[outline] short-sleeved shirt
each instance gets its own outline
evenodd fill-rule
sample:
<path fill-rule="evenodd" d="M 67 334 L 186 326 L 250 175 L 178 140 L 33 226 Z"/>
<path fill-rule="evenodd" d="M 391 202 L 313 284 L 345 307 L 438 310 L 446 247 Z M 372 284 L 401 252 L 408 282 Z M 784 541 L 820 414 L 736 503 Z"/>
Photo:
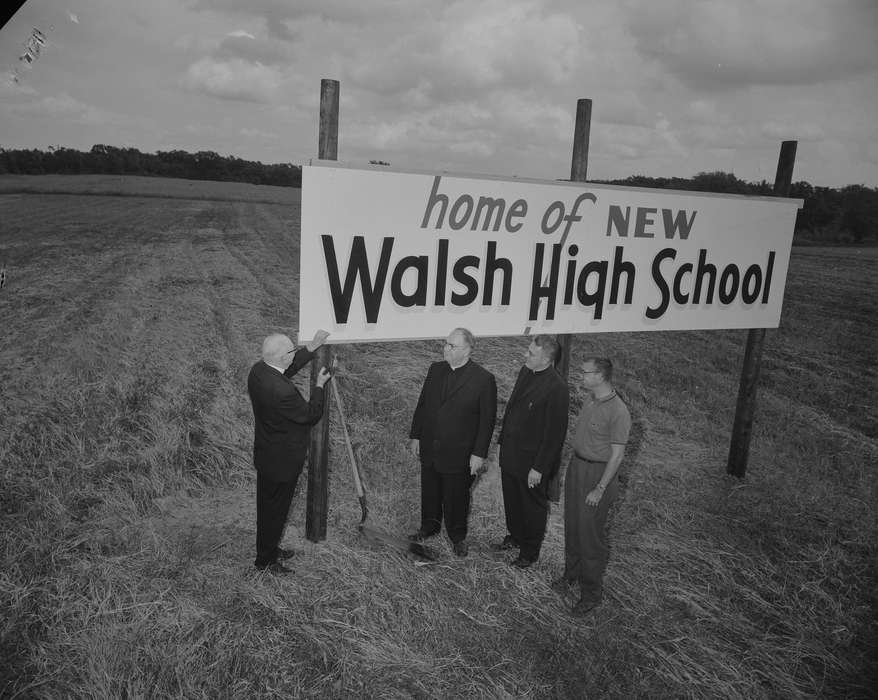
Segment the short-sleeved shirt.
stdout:
<path fill-rule="evenodd" d="M 614 392 L 606 397 L 597 400 L 590 394 L 586 398 L 575 428 L 573 447 L 577 455 L 587 460 L 605 462 L 611 458 L 611 444 L 625 445 L 628 441 L 631 425 L 630 413 L 624 402 Z"/>

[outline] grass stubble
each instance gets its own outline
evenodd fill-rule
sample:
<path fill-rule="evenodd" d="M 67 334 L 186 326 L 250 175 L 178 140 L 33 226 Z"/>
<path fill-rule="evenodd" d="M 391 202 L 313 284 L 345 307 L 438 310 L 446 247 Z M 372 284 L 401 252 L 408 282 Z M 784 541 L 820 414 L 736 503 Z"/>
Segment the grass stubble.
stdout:
<path fill-rule="evenodd" d="M 0 697 L 868 697 L 876 679 L 876 581 L 875 250 L 794 250 L 781 329 L 768 333 L 747 479 L 738 480 L 723 473 L 745 332 L 600 334 L 575 338 L 574 358 L 593 352 L 613 357 L 636 424 L 623 473 L 624 492 L 613 513 L 606 602 L 586 621 L 574 619 L 548 585 L 564 561 L 561 506 L 554 506 L 542 558 L 534 569 L 520 573 L 487 548 L 505 530 L 496 461 L 474 490 L 470 558 L 456 560 L 444 538 L 436 542 L 442 561 L 424 566 L 356 538 L 359 513 L 340 432 L 333 413 L 328 537 L 318 545 L 303 538 L 306 478 L 300 484 L 286 541 L 298 549 L 289 578 L 258 575 L 251 566 L 254 531 L 251 418 L 244 380 L 266 332 L 295 329 L 298 209 L 242 187 L 238 193 L 199 182 L 198 197 L 169 182 L 139 198 L 131 181 L 104 197 L 94 183 L 52 178 L 46 195 L 0 183 L 0 254 L 11 275 L 0 295 L 0 449 L 2 526 Z M 427 365 L 439 356 L 438 342 L 340 346 L 340 382 L 368 493 L 371 525 L 404 534 L 418 526 L 418 469 L 404 449 L 411 412 Z M 476 357 L 498 376 L 502 411 L 526 346 L 523 338 L 480 341 Z M 574 359 L 572 422 L 581 401 Z"/>

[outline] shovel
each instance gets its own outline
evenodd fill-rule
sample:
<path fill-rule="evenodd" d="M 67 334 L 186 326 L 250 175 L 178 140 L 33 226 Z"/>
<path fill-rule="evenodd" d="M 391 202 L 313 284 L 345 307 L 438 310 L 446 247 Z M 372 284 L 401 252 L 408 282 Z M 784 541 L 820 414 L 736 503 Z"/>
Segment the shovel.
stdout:
<path fill-rule="evenodd" d="M 348 454 L 351 464 L 354 481 L 362 515 L 358 527 L 361 536 L 372 544 L 376 543 L 388 546 L 406 555 L 425 561 L 435 561 L 439 558 L 436 552 L 420 543 L 412 542 L 407 539 L 367 525 L 365 523 L 368 516 L 368 510 L 365 493 L 360 476 L 358 464 L 352 446 L 348 431 L 343 403 L 337 381 L 333 393 L 335 397 Z"/>

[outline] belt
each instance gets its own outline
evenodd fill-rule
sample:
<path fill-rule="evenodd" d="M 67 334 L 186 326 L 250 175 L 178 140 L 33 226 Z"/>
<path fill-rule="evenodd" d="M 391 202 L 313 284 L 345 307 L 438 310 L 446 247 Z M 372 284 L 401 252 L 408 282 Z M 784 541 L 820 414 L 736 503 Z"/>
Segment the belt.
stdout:
<path fill-rule="evenodd" d="M 605 464 L 608 462 L 605 460 L 593 460 L 583 456 L 581 454 L 574 452 L 575 457 L 581 461 L 587 462 L 595 464 Z"/>

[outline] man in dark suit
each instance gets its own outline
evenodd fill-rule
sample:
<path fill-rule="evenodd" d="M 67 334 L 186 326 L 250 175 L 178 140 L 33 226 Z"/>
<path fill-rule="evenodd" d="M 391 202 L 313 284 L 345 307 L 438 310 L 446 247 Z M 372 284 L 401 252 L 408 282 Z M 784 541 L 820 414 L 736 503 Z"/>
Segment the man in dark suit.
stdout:
<path fill-rule="evenodd" d="M 253 366 L 248 376 L 248 390 L 255 418 L 254 463 L 257 473 L 257 515 L 256 568 L 278 574 L 291 571 L 278 560 L 290 558 L 293 553 L 278 546 L 282 536 L 295 488 L 306 458 L 310 427 L 321 419 L 324 405 L 324 386 L 331 376 L 324 366 L 320 371 L 307 402 L 290 379 L 314 357 L 314 351 L 324 343 L 328 333 L 321 330 L 307 346 L 298 350 L 288 336 L 276 334 L 266 337 L 262 346 L 262 360 Z"/>
<path fill-rule="evenodd" d="M 444 345 L 444 361 L 431 364 L 424 382 L 414 414 L 409 435 L 411 452 L 421 459 L 421 527 L 411 538 L 418 541 L 439 533 L 443 519 L 456 556 L 464 557 L 468 554 L 467 535 L 471 485 L 482 467 L 490 445 L 496 418 L 496 382 L 493 375 L 470 359 L 474 346 L 474 338 L 468 329 L 458 328 L 449 333 Z"/>
<path fill-rule="evenodd" d="M 528 347 L 525 364 L 520 371 L 506 407 L 499 437 L 502 492 L 508 533 L 503 541 L 492 545 L 492 550 L 501 551 L 518 548 L 519 554 L 512 564 L 519 568 L 527 568 L 537 561 L 545 533 L 548 514 L 548 483 L 558 470 L 568 422 L 569 392 L 567 384 L 554 367 L 560 351 L 558 342 L 551 336 L 537 335 Z"/>

